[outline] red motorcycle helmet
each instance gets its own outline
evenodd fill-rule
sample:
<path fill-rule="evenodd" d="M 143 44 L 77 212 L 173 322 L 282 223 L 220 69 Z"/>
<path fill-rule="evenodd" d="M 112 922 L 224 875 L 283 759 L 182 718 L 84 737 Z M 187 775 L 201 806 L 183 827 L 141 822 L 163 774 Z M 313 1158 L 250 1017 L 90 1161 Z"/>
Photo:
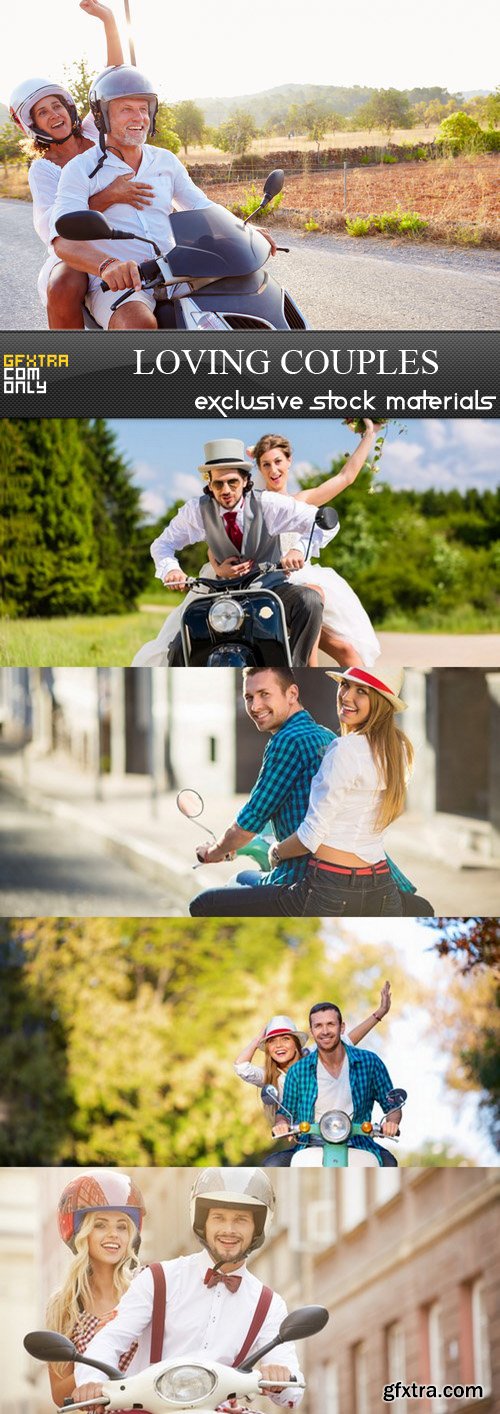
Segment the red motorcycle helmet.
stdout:
<path fill-rule="evenodd" d="M 75 1252 L 75 1238 L 85 1218 L 89 1212 L 103 1211 L 109 1208 L 127 1215 L 136 1226 L 139 1242 L 143 1219 L 146 1210 L 142 1195 L 136 1184 L 128 1175 L 113 1169 L 99 1169 L 84 1173 L 69 1182 L 60 1197 L 57 1216 L 59 1232 L 64 1242 Z"/>

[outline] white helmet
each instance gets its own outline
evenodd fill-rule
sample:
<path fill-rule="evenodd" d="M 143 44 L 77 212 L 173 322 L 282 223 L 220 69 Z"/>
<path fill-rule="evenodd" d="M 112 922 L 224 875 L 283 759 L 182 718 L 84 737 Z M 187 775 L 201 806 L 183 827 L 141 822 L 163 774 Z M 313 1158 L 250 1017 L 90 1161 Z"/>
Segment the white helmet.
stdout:
<path fill-rule="evenodd" d="M 205 1237 L 205 1226 L 209 1210 L 213 1207 L 246 1208 L 251 1211 L 255 1224 L 254 1236 L 246 1255 L 261 1247 L 267 1238 L 273 1221 L 275 1206 L 275 1195 L 270 1180 L 263 1170 L 258 1168 L 223 1169 L 209 1168 L 200 1172 L 193 1185 L 190 1202 L 190 1218 L 193 1231 L 203 1246 L 208 1247 Z"/>
<path fill-rule="evenodd" d="M 69 112 L 72 124 L 72 131 L 79 130 L 80 124 L 74 100 L 72 96 L 66 88 L 55 82 L 42 78 L 34 78 L 24 81 L 15 88 L 10 97 L 10 117 L 22 130 L 29 137 L 35 137 L 41 142 L 48 146 L 53 143 L 60 145 L 66 141 L 71 134 L 62 139 L 54 137 L 35 126 L 32 116 L 32 109 L 35 103 L 44 97 L 55 95 L 61 97 Z"/>

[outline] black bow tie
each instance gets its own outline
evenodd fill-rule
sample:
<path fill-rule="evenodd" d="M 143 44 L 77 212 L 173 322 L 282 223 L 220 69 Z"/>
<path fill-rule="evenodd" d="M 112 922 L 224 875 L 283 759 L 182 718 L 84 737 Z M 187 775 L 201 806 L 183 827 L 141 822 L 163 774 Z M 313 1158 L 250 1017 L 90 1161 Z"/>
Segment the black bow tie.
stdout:
<path fill-rule="evenodd" d="M 228 1274 L 213 1268 L 207 1270 L 204 1279 L 204 1284 L 209 1288 L 219 1283 L 223 1283 L 230 1292 L 236 1292 L 240 1286 L 242 1278 L 235 1274 Z"/>

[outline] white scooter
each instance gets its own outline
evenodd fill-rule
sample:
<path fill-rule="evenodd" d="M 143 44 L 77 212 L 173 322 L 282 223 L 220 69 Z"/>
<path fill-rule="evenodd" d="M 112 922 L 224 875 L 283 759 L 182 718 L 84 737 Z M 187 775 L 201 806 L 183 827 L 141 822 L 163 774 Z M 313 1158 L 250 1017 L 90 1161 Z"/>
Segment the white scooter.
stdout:
<path fill-rule="evenodd" d="M 374 1167 L 394 1165 L 389 1156 L 381 1149 L 380 1154 L 367 1150 L 352 1148 L 347 1141 L 352 1137 L 367 1136 L 373 1139 L 381 1137 L 387 1142 L 398 1143 L 398 1137 L 383 1135 L 382 1122 L 375 1123 L 368 1121 L 355 1124 L 345 1112 L 338 1110 L 327 1111 L 318 1122 L 305 1122 L 294 1123 L 292 1114 L 280 1103 L 277 1087 L 267 1084 L 261 1091 L 262 1103 L 273 1107 L 289 1121 L 288 1132 L 278 1137 L 308 1140 L 294 1151 L 290 1167 Z M 393 1089 L 385 1096 L 390 1108 L 383 1114 L 385 1119 L 402 1108 L 408 1098 L 405 1089 Z"/>
<path fill-rule="evenodd" d="M 60 1334 L 48 1331 L 29 1332 L 24 1339 L 24 1345 L 29 1354 L 40 1360 L 53 1363 L 70 1362 L 88 1366 L 93 1370 L 100 1370 L 106 1377 L 99 1397 L 83 1402 L 65 1401 L 59 1412 L 104 1407 L 108 1410 L 146 1410 L 153 1414 L 165 1414 L 165 1408 L 174 1411 L 196 1409 L 199 1414 L 211 1414 L 228 1400 L 248 1401 L 260 1393 L 264 1394 L 277 1383 L 263 1379 L 257 1366 L 264 1356 L 284 1342 L 308 1337 L 323 1329 L 329 1319 L 329 1312 L 319 1305 L 300 1309 L 287 1315 L 281 1324 L 276 1337 L 235 1369 L 206 1358 L 204 1354 L 162 1361 L 135 1375 L 124 1376 L 114 1367 L 79 1354 L 71 1340 Z M 297 1387 L 296 1380 L 282 1381 L 282 1389 Z M 238 1414 L 233 1404 L 231 1414 Z"/>

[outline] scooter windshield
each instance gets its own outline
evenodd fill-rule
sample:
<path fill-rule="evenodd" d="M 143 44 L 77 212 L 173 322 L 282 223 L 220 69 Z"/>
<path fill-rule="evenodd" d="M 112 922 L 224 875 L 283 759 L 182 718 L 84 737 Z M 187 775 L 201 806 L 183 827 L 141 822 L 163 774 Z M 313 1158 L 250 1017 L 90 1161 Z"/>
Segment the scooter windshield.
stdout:
<path fill-rule="evenodd" d="M 213 204 L 205 208 L 173 213 L 169 218 L 176 243 L 175 248 L 168 253 L 168 263 L 175 278 L 211 278 L 220 279 L 247 275 L 261 268 L 269 256 L 270 248 L 268 241 L 257 230 L 245 225 L 222 207 Z"/>

